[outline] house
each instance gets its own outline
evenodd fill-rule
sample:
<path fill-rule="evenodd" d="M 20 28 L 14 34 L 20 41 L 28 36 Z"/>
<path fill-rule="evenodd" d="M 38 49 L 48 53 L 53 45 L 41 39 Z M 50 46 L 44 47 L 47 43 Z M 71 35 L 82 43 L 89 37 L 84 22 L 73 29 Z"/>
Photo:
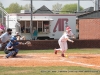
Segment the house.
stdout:
<path fill-rule="evenodd" d="M 89 40 L 100 39 L 100 32 L 99 34 L 100 30 L 100 10 L 96 10 L 98 11 L 89 12 L 78 16 L 79 23 L 78 21 L 79 28 L 79 39 L 81 40 L 86 39 L 84 40 Z"/>
<path fill-rule="evenodd" d="M 91 12 L 95 11 L 94 10 L 94 7 L 89 7 L 87 8 L 75 13 L 77 17 L 76 20 L 76 29 L 77 35 L 77 39 L 79 39 L 79 21 L 78 16 L 81 15 Z"/>
<path fill-rule="evenodd" d="M 76 35 L 76 15 L 74 14 L 55 14 L 45 6 L 44 5 L 38 9 L 34 12 L 33 12 L 32 16 L 33 20 L 31 25 L 30 22 L 31 19 L 30 18 L 31 14 L 29 13 L 24 13 L 26 12 L 22 13 L 16 13 L 18 14 L 13 13 L 9 14 L 9 24 L 5 23 L 7 24 L 7 27 L 12 28 L 13 32 L 14 35 L 16 31 L 15 25 L 18 24 L 19 22 L 20 26 L 20 29 L 16 29 L 20 31 L 18 32 L 21 32 L 21 36 L 22 35 L 26 36 L 26 39 L 32 39 L 32 32 L 34 27 L 36 27 L 38 31 L 38 39 L 59 39 L 65 30 L 67 25 L 68 25 L 72 28 L 72 32 Z M 7 16 L 6 19 L 7 21 Z M 17 22 L 18 20 L 18 23 Z"/>

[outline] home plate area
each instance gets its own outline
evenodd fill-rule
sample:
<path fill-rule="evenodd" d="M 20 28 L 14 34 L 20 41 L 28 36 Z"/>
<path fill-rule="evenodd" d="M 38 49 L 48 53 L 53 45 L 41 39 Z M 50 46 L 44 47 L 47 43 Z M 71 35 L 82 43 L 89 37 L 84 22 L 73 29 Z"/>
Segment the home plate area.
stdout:
<path fill-rule="evenodd" d="M 100 69 L 100 54 L 79 54 L 73 53 L 75 54 L 69 54 L 65 57 L 61 57 L 61 54 L 59 53 L 56 55 L 52 53 L 34 53 L 32 54 L 18 54 L 15 58 L 11 58 L 5 59 L 4 56 L 6 55 L 0 55 L 0 66 L 36 66 L 34 67 L 39 66 L 80 66 L 84 67 L 95 68 Z"/>

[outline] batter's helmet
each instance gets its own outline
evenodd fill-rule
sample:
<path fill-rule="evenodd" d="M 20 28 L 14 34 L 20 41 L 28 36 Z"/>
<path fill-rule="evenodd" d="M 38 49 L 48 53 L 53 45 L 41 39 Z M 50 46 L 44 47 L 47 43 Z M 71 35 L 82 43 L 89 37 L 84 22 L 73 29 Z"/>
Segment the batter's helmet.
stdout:
<path fill-rule="evenodd" d="M 72 30 L 71 29 L 68 25 L 66 28 L 66 31 Z"/>

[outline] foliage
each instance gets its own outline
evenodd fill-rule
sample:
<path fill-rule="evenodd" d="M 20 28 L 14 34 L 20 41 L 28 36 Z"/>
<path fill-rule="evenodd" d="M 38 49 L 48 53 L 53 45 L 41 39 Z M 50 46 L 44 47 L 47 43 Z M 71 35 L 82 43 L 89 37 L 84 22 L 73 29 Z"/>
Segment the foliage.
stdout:
<path fill-rule="evenodd" d="M 31 4 L 27 4 L 23 6 L 23 10 L 30 10 L 31 6 Z M 36 7 L 32 6 L 34 12 L 35 9 L 35 8 Z"/>
<path fill-rule="evenodd" d="M 17 3 L 13 3 L 9 5 L 10 6 L 6 8 L 6 11 L 9 13 L 20 13 L 21 10 L 30 10 L 30 4 L 26 4 L 25 6 L 20 5 Z M 34 6 L 33 8 L 35 9 Z"/>
<path fill-rule="evenodd" d="M 62 6 L 63 5 L 58 3 L 52 6 L 52 10 L 56 13 L 58 12 L 58 14 L 60 10 L 61 12 Z"/>
<path fill-rule="evenodd" d="M 4 8 L 3 4 L 0 2 L 0 7 Z"/>
<path fill-rule="evenodd" d="M 21 6 L 17 3 L 11 3 L 13 4 L 9 4 L 11 5 L 7 8 L 6 9 L 7 12 L 10 13 L 19 13 L 21 9 Z"/>
<path fill-rule="evenodd" d="M 4 9 L 3 5 L 0 1 L 0 7 Z M 1 13 L 2 13 L 0 9 L 0 15 L 1 17 Z"/>
<path fill-rule="evenodd" d="M 63 6 L 61 12 L 60 11 L 61 14 L 72 13 L 77 11 L 77 4 L 67 4 Z M 80 6 L 80 11 L 83 10 L 83 7 Z"/>

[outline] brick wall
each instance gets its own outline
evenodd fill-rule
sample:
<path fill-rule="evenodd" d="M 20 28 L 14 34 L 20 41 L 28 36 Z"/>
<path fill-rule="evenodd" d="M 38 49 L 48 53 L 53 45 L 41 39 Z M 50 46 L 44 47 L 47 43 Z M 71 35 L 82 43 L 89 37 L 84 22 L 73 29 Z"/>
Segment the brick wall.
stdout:
<path fill-rule="evenodd" d="M 57 40 L 35 40 L 37 41 L 32 40 L 32 42 L 31 40 L 32 46 L 22 45 L 18 46 L 20 50 L 21 49 L 24 50 L 28 50 L 41 49 L 51 49 L 58 48 L 59 47 L 58 42 Z M 24 40 L 20 42 L 26 42 Z"/>
<path fill-rule="evenodd" d="M 100 39 L 100 19 L 79 19 L 79 37 L 80 41 L 82 39 Z"/>
<path fill-rule="evenodd" d="M 38 40 L 36 41 L 31 41 L 32 45 L 33 46 L 22 45 L 20 45 L 17 47 L 21 50 L 36 50 L 49 49 L 59 48 L 58 41 L 56 40 Z M 100 48 L 100 40 L 73 40 L 76 42 L 72 43 L 68 42 L 68 47 L 69 49 L 74 48 Z M 26 41 L 21 41 L 24 42 Z"/>

